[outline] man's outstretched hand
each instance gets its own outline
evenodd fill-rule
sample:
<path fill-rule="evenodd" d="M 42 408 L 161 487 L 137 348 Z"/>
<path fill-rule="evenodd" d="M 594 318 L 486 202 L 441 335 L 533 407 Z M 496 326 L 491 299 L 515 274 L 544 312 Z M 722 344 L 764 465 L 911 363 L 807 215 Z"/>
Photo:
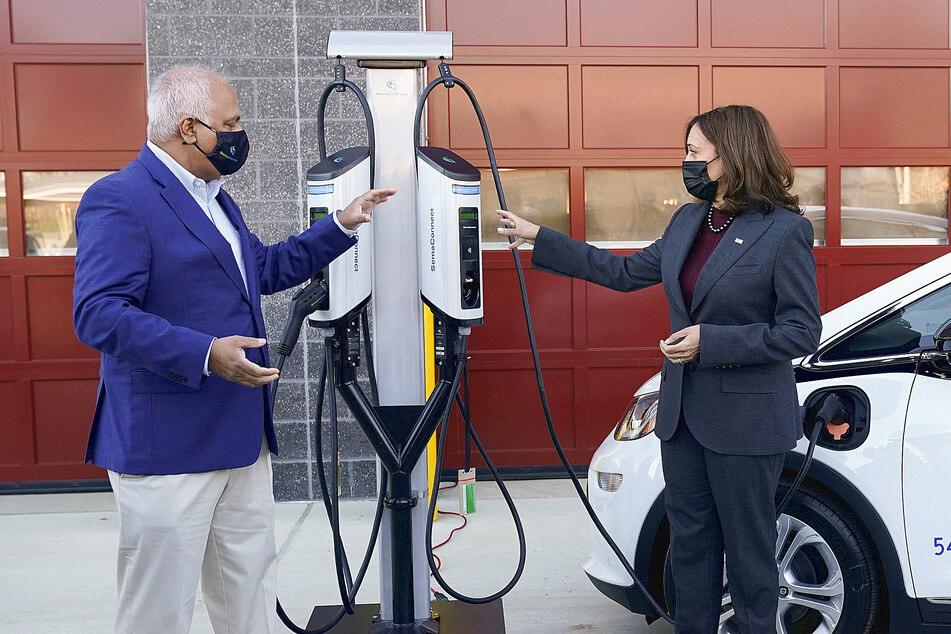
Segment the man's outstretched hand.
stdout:
<path fill-rule="evenodd" d="M 235 335 L 217 339 L 212 343 L 209 357 L 208 366 L 210 371 L 228 381 L 251 387 L 258 387 L 272 382 L 278 378 L 280 372 L 275 368 L 269 368 L 260 366 L 248 360 L 244 352 L 244 348 L 258 348 L 266 345 L 266 339 L 256 338 Z"/>
<path fill-rule="evenodd" d="M 363 194 L 355 199 L 344 209 L 339 213 L 337 217 L 341 224 L 349 230 L 355 230 L 363 223 L 371 221 L 373 208 L 377 205 L 386 202 L 390 196 L 395 195 L 397 189 L 373 189 Z"/>

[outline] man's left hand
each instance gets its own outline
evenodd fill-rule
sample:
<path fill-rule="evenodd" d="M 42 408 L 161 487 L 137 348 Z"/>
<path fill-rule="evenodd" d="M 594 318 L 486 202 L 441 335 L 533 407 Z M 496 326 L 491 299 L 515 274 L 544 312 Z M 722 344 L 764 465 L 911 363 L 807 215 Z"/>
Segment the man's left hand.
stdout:
<path fill-rule="evenodd" d="M 337 218 L 344 227 L 349 230 L 355 230 L 363 223 L 371 221 L 373 208 L 377 205 L 387 201 L 389 197 L 395 195 L 397 189 L 373 189 L 356 198 L 343 210 L 338 214 Z"/>
<path fill-rule="evenodd" d="M 693 325 L 671 334 L 667 339 L 660 341 L 660 348 L 663 354 L 672 362 L 678 364 L 684 364 L 699 358 L 700 348 L 700 325 Z"/>

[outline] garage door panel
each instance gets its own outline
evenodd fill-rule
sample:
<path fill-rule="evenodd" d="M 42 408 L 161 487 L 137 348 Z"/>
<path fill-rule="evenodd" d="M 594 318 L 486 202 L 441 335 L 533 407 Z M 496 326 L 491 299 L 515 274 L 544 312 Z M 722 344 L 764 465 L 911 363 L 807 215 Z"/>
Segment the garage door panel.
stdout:
<path fill-rule="evenodd" d="M 0 443 L 0 464 L 19 464 L 23 458 L 22 454 L 26 451 L 26 447 L 22 446 L 22 436 L 23 428 L 17 414 L 18 408 L 17 383 L 13 381 L 0 382 L 0 404 L 2 404 L 4 424 L 3 429 L 3 439 Z"/>
<path fill-rule="evenodd" d="M 98 358 L 98 353 L 80 342 L 75 335 L 72 324 L 72 277 L 64 277 L 45 276 L 27 278 L 27 296 L 29 319 L 31 359 L 91 359 Z"/>
<path fill-rule="evenodd" d="M 735 104 L 751 105 L 762 111 L 769 120 L 783 147 L 826 147 L 826 68 L 812 67 L 713 67 L 714 107 Z"/>
<path fill-rule="evenodd" d="M 91 44 L 144 44 L 144 2 L 134 2 L 127 0 L 96 0 L 92 2 L 78 2 L 74 0 L 10 0 L 13 43 Z"/>
<path fill-rule="evenodd" d="M 492 142 L 496 149 L 513 148 L 538 148 L 555 149 L 568 147 L 568 74 L 566 66 L 457 66 L 453 71 L 468 84 L 477 96 L 492 135 Z M 459 89 L 450 92 L 449 133 L 452 149 L 484 149 L 484 142 L 478 120 L 465 93 Z"/>
<path fill-rule="evenodd" d="M 840 70 L 841 113 L 840 118 L 841 146 L 851 148 L 900 147 L 949 147 L 949 68 L 868 68 L 846 67 Z"/>
<path fill-rule="evenodd" d="M 582 69 L 583 93 L 583 132 L 585 148 L 683 148 L 685 124 L 699 112 L 699 68 L 694 66 L 649 67 L 645 66 L 587 66 Z"/>
<path fill-rule="evenodd" d="M 698 20 L 697 0 L 665 0 L 661 2 L 619 2 L 615 0 L 585 0 L 581 3 L 581 41 L 583 46 L 677 47 L 696 47 L 698 42 L 697 32 Z"/>
<path fill-rule="evenodd" d="M 474 350 L 499 350 L 528 349 L 529 345 L 517 276 L 512 269 L 484 269 L 483 274 L 484 284 L 484 324 L 473 329 L 470 339 L 470 348 Z M 572 313 L 570 305 L 571 279 L 526 269 L 525 276 L 538 346 L 543 349 L 571 348 Z"/>
<path fill-rule="evenodd" d="M 840 305 L 845 303 L 863 294 L 916 268 L 920 264 L 872 264 L 841 264 L 841 279 L 847 282 L 843 284 L 840 296 Z"/>
<path fill-rule="evenodd" d="M 453 44 L 458 45 L 490 46 L 497 45 L 541 46 L 565 46 L 567 42 L 567 12 L 565 0 L 519 0 L 518 11 L 512 11 L 511 0 L 481 0 L 477 3 L 470 0 L 446 0 L 448 30 L 453 31 Z"/>
<path fill-rule="evenodd" d="M 714 47 L 806 48 L 822 48 L 825 43 L 825 0 L 797 0 L 793 3 L 786 0 L 712 0 L 711 10 L 712 16 L 712 43 Z"/>
<path fill-rule="evenodd" d="M 26 151 L 113 150 L 137 150 L 145 140 L 145 104 L 146 92 L 145 75 L 142 64 L 17 64 L 15 68 L 16 104 L 19 127 L 19 150 Z"/>
<path fill-rule="evenodd" d="M 95 408 L 98 381 L 94 379 L 78 379 L 74 380 L 42 380 L 33 382 L 33 398 L 34 402 L 37 463 L 82 463 L 84 459 L 86 442 Z"/>
<path fill-rule="evenodd" d="M 670 333 L 666 298 L 662 286 L 658 285 L 632 293 L 622 293 L 588 283 L 586 290 L 586 308 L 588 345 L 592 348 L 615 348 L 620 347 L 655 346 L 658 341 L 667 337 Z"/>
<path fill-rule="evenodd" d="M 543 412 L 539 399 L 534 370 L 511 370 L 470 371 L 470 383 L 472 422 L 494 462 L 499 457 L 532 450 L 552 450 Z M 576 422 L 563 413 L 573 411 L 575 400 L 574 370 L 570 369 L 547 369 L 544 375 L 546 390 L 552 412 L 561 412 L 554 419 L 555 428 L 566 451 L 576 449 Z M 456 432 L 452 436 L 453 453 L 464 451 L 464 436 L 455 425 Z M 551 463 L 558 459 L 553 454 Z M 517 460 L 514 464 L 524 464 Z"/>
<path fill-rule="evenodd" d="M 947 0 L 903 0 L 899 2 L 892 0 L 839 0 L 839 42 L 841 48 L 874 48 L 947 49 L 949 45 L 949 6 Z"/>
<path fill-rule="evenodd" d="M 13 360 L 15 356 L 13 316 L 13 298 L 12 294 L 11 281 L 9 277 L 0 277 L 0 360 Z"/>

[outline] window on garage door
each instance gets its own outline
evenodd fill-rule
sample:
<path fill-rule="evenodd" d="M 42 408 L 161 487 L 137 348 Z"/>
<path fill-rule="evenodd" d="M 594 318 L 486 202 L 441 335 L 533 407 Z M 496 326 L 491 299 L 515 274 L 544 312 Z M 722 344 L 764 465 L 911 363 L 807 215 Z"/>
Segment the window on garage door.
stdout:
<path fill-rule="evenodd" d="M 565 234 L 569 234 L 569 172 L 567 168 L 521 168 L 517 169 L 500 169 L 500 176 L 508 209 L 533 223 L 551 228 Z M 496 230 L 499 225 L 495 211 L 499 208 L 499 201 L 491 171 L 482 169 L 481 184 L 482 232 L 483 249 L 506 249 L 507 238 L 498 234 Z"/>

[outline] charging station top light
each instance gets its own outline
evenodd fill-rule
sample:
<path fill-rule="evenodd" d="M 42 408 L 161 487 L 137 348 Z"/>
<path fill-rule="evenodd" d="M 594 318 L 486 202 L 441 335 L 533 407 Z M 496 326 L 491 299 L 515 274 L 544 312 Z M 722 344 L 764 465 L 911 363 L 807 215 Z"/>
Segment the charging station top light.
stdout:
<path fill-rule="evenodd" d="M 468 185 L 452 184 L 452 194 L 474 195 L 478 195 L 480 192 L 480 185 Z"/>
<path fill-rule="evenodd" d="M 331 194 L 334 190 L 334 184 L 322 184 L 320 185 L 308 185 L 308 194 L 313 195 Z"/>

